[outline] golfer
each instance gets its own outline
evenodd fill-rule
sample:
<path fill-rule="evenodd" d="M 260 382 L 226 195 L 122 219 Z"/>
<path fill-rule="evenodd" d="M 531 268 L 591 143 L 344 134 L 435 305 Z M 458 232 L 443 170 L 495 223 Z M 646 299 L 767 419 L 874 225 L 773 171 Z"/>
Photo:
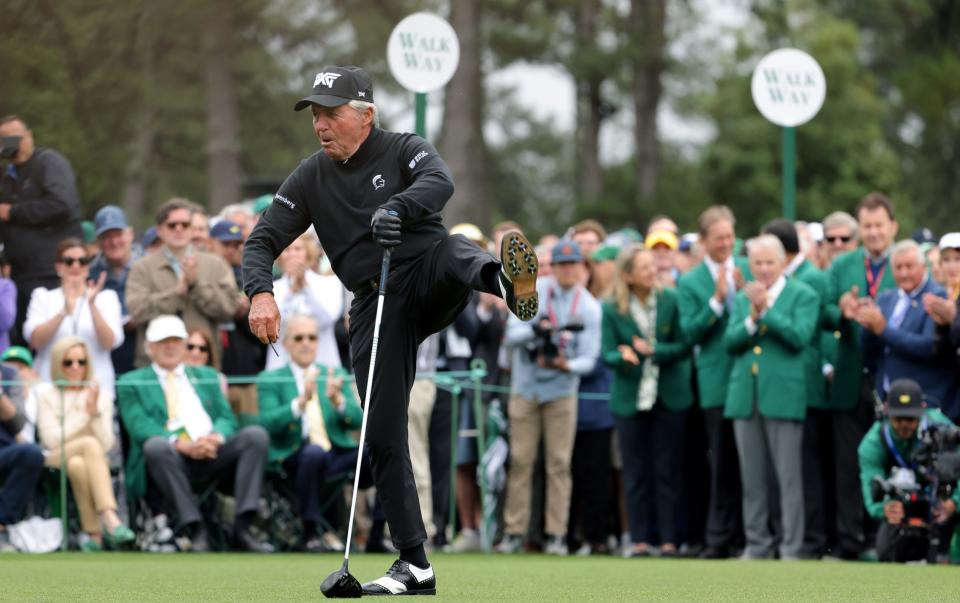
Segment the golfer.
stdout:
<path fill-rule="evenodd" d="M 281 316 L 272 296 L 272 266 L 276 257 L 312 224 L 337 276 L 355 295 L 349 314 L 351 352 L 359 391 L 365 392 L 378 296 L 378 278 L 385 249 L 393 249 L 380 328 L 380 344 L 370 400 L 364 401 L 368 419 L 366 438 L 373 476 L 399 557 L 382 578 L 363 584 L 363 594 L 434 594 L 436 577 L 423 549 L 426 536 L 411 465 L 407 437 L 407 406 L 415 375 L 417 348 L 425 338 L 449 325 L 467 304 L 474 289 L 502 296 L 513 313 L 527 321 L 537 313 L 537 262 L 531 243 L 519 232 L 508 233 L 502 241 L 499 261 L 462 236 L 447 234 L 439 214 L 455 189 L 448 169 L 433 146 L 418 136 L 380 130 L 371 79 L 361 68 L 332 66 L 315 75 L 310 94 L 295 104 L 295 111 L 310 108 L 321 150 L 300 163 L 284 182 L 243 247 L 244 291 L 251 300 L 250 329 L 264 343 L 278 340 Z"/>

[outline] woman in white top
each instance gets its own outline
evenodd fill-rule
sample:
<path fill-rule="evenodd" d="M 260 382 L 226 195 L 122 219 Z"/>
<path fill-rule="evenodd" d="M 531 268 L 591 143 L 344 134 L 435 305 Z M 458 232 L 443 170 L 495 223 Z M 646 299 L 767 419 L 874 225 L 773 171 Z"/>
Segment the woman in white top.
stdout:
<path fill-rule="evenodd" d="M 279 264 L 283 274 L 274 284 L 274 297 L 283 319 L 298 315 L 312 316 L 318 323 L 318 342 L 317 353 L 314 363 L 322 366 L 341 367 L 341 362 L 334 329 L 343 312 L 344 289 L 336 275 L 321 275 L 310 268 L 318 263 L 319 247 L 314 235 L 308 232 L 298 238 L 283 251 L 279 258 Z M 268 354 L 266 368 L 270 370 L 286 366 L 290 360 L 282 346 L 277 346 L 278 355 Z"/>
<path fill-rule="evenodd" d="M 52 383 L 36 387 L 37 405 L 37 426 L 39 438 L 46 452 L 45 464 L 49 467 L 58 468 L 65 464 L 79 512 L 85 538 L 80 539 L 82 548 L 88 551 L 99 550 L 102 541 L 101 521 L 104 527 L 103 536 L 112 544 L 131 542 L 135 535 L 120 520 L 111 480 L 107 453 L 114 445 L 112 396 L 101 391 L 94 376 L 94 367 L 87 343 L 79 337 L 68 336 L 58 340 L 51 348 Z"/>
<path fill-rule="evenodd" d="M 55 289 L 37 288 L 32 293 L 23 329 L 25 339 L 36 352 L 35 367 L 40 379 L 51 380 L 51 351 L 53 343 L 66 336 L 78 336 L 88 343 L 97 379 L 112 397 L 115 377 L 110 352 L 124 342 L 120 301 L 115 291 L 104 290 L 106 273 L 95 283 L 88 281 L 90 260 L 82 241 L 70 237 L 58 245 L 55 266 L 62 285 Z"/>

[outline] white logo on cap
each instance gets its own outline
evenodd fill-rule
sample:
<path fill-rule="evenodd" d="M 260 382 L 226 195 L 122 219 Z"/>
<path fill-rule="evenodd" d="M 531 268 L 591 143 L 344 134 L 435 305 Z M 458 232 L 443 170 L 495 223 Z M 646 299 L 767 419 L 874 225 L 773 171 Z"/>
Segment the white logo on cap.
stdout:
<path fill-rule="evenodd" d="M 337 73 L 329 72 L 321 72 L 316 75 L 314 82 L 313 87 L 315 87 L 321 84 L 331 89 L 334 81 L 342 75 Z"/>
<path fill-rule="evenodd" d="M 357 93 L 360 98 L 365 98 L 365 92 L 363 91 L 358 91 L 358 93 Z"/>
<path fill-rule="evenodd" d="M 372 182 L 375 190 L 379 190 L 385 186 L 385 180 L 383 179 L 381 174 L 378 174 L 373 177 Z"/>

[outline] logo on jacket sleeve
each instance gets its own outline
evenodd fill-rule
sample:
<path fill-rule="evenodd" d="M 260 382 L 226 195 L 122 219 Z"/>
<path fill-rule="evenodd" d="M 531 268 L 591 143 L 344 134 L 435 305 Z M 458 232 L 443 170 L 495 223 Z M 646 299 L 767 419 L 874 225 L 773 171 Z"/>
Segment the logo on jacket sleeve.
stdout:
<path fill-rule="evenodd" d="M 384 187 L 386 183 L 384 179 L 381 174 L 376 174 L 372 179 L 372 183 L 375 190 L 379 190 L 379 189 Z"/>
<path fill-rule="evenodd" d="M 419 161 L 428 155 L 428 151 L 421 151 L 409 162 L 408 167 L 411 169 L 413 169 Z"/>

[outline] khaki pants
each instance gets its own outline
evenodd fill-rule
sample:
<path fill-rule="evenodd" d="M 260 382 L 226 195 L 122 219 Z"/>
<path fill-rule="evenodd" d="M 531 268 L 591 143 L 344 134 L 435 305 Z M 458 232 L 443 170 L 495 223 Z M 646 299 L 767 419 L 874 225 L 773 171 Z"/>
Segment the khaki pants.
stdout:
<path fill-rule="evenodd" d="M 548 535 L 561 536 L 566 535 L 572 485 L 571 472 L 571 460 L 576 431 L 577 403 L 574 395 L 543 403 L 535 402 L 514 394 L 510 397 L 508 408 L 510 431 L 510 461 L 504 517 L 506 534 L 523 536 L 527 532 L 530 514 L 532 473 L 541 436 L 544 440 L 547 490 L 546 495 L 546 531 Z"/>
<path fill-rule="evenodd" d="M 411 462 L 422 516 L 428 539 L 432 540 L 436 533 L 436 529 L 433 519 L 433 505 L 432 484 L 429 449 L 429 428 L 436 395 L 436 384 L 428 379 L 419 379 L 414 382 L 411 392 L 408 410 L 408 440 Z"/>
<path fill-rule="evenodd" d="M 67 474 L 69 478 L 80 515 L 82 530 L 88 534 L 101 533 L 100 513 L 109 510 L 116 510 L 117 506 L 113 490 L 106 454 L 98 440 L 92 436 L 79 436 L 65 443 Z M 45 462 L 48 467 L 61 468 L 61 449 L 50 450 Z"/>

